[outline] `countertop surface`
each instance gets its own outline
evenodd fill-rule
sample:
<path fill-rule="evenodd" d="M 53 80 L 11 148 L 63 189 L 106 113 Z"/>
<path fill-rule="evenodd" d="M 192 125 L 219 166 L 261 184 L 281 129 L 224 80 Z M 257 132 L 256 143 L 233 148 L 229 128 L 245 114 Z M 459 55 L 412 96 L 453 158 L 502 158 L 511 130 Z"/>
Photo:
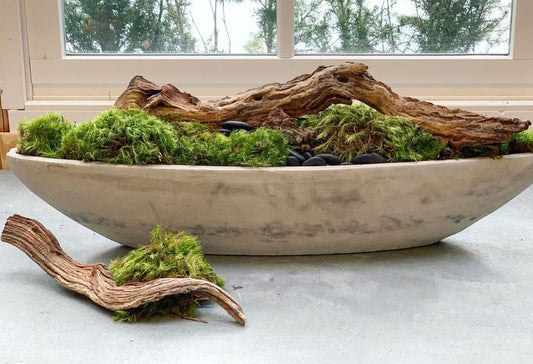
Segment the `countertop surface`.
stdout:
<path fill-rule="evenodd" d="M 110 313 L 85 298 L 63 288 L 20 251 L 5 243 L 0 243 L 0 363 L 122 363 L 151 363 L 164 361 L 170 363 L 443 363 L 524 363 L 533 361 L 533 189 L 532 185 L 508 204 L 460 233 L 426 247 L 395 251 L 346 255 L 283 257 L 251 257 L 207 256 L 215 271 L 226 280 L 226 288 L 242 306 L 249 320 L 245 327 L 238 326 L 222 309 L 212 303 L 200 308 L 199 315 L 207 324 L 188 320 L 163 319 L 140 323 L 115 323 Z M 64 216 L 42 201 L 21 184 L 10 171 L 0 171 L 0 215 L 2 227 L 7 218 L 15 213 L 39 220 L 56 235 L 64 250 L 76 260 L 86 263 L 109 263 L 111 259 L 126 254 L 128 249 L 96 234 Z"/>

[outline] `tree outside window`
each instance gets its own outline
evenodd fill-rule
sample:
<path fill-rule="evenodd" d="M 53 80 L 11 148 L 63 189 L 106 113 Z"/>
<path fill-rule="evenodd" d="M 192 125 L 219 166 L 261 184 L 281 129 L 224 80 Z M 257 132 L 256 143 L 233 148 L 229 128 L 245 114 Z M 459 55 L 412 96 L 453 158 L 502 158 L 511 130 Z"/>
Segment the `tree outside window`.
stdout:
<path fill-rule="evenodd" d="M 295 51 L 299 54 L 508 54 L 510 35 L 511 0 L 295 0 Z M 183 0 L 63 0 L 66 53 L 113 53 L 216 54 L 272 54 L 276 52 L 276 0 L 208 0 L 195 2 Z"/>

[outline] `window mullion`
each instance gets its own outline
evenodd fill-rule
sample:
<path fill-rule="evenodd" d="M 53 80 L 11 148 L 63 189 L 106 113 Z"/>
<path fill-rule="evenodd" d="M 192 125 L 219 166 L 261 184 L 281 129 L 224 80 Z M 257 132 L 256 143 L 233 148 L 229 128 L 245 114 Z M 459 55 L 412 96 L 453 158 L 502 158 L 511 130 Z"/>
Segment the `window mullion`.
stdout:
<path fill-rule="evenodd" d="M 533 1 L 519 0 L 515 0 L 514 17 L 514 28 L 511 46 L 512 48 L 512 55 L 514 59 L 533 59 L 533 39 L 531 35 L 533 32 L 533 23 L 531 20 L 531 14 L 533 14 Z"/>
<path fill-rule="evenodd" d="M 281 58 L 292 58 L 294 54 L 294 0 L 277 0 L 277 56 Z"/>

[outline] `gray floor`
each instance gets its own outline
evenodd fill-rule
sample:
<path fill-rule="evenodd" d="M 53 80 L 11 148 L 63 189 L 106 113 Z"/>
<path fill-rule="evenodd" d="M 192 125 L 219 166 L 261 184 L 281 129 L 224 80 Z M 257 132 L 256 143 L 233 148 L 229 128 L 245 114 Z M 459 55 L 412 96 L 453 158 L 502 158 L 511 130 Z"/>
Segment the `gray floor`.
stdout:
<path fill-rule="evenodd" d="M 247 327 L 240 327 L 223 311 L 213 304 L 201 309 L 200 314 L 207 324 L 183 320 L 163 320 L 146 323 L 127 324 L 114 322 L 109 313 L 82 297 L 62 288 L 16 248 L 0 243 L 0 363 L 113 362 L 151 363 L 164 360 L 168 362 L 247 363 L 470 363 L 533 363 L 533 186 L 501 209 L 460 233 L 432 246 L 399 251 L 354 255 L 287 257 L 208 257 L 216 271 L 227 280 L 226 287 L 243 306 L 249 321 Z M 125 254 L 126 249 L 82 227 L 48 206 L 25 188 L 10 172 L 0 171 L 0 222 L 15 213 L 38 219 L 56 235 L 67 253 L 81 262 L 109 262 L 112 258 Z"/>

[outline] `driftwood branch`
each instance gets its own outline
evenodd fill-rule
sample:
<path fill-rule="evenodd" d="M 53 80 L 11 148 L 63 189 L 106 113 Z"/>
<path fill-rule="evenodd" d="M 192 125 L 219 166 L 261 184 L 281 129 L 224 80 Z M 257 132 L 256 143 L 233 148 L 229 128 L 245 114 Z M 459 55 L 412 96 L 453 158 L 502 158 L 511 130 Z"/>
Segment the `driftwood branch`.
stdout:
<path fill-rule="evenodd" d="M 198 121 L 217 125 L 226 120 L 240 120 L 256 125 L 280 125 L 277 119 L 281 114 L 286 119 L 295 119 L 303 115 L 316 113 L 335 103 L 351 104 L 353 100 L 358 100 L 386 114 L 407 117 L 438 138 L 457 148 L 465 146 L 481 146 L 509 141 L 514 133 L 527 129 L 532 123 L 515 118 L 489 117 L 459 109 L 451 109 L 412 98 L 399 96 L 387 85 L 374 79 L 367 71 L 367 66 L 360 63 L 347 63 L 339 65 L 326 67 L 320 67 L 311 74 L 304 74 L 283 84 L 273 83 L 213 102 L 205 102 L 169 84 L 163 86 L 159 86 L 139 76 L 134 77 L 125 91 L 120 95 L 115 104 L 116 108 L 140 108 L 151 114 L 174 120 Z"/>
<path fill-rule="evenodd" d="M 246 321 L 243 311 L 237 302 L 228 294 L 218 286 L 203 280 L 179 278 L 163 278 L 145 282 L 136 282 L 117 286 L 113 280 L 106 266 L 100 263 L 94 264 L 83 264 L 74 260 L 62 250 L 55 236 L 38 221 L 18 215 L 14 215 L 8 219 L 1 237 L 2 241 L 11 244 L 23 251 L 47 273 L 64 287 L 86 296 L 99 305 L 110 310 L 124 310 L 134 308 L 146 303 L 157 301 L 167 296 L 178 294 L 190 294 L 200 299 L 210 299 L 214 301 L 227 311 L 239 324 L 244 325 Z"/>

